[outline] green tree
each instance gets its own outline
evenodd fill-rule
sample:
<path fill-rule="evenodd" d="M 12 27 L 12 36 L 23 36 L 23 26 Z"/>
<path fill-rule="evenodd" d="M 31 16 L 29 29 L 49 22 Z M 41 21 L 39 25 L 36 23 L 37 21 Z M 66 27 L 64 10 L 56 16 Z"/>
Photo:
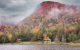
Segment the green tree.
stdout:
<path fill-rule="evenodd" d="M 26 34 L 26 39 L 24 40 L 31 41 L 32 37 L 33 39 L 33 34 L 31 32 L 30 28 L 28 28 Z"/>
<path fill-rule="evenodd" d="M 56 28 L 55 30 L 54 28 L 52 32 L 52 36 L 51 40 L 53 41 L 55 39 L 57 32 Z"/>
<path fill-rule="evenodd" d="M 73 21 L 77 18 L 74 16 L 73 19 Z"/>
<path fill-rule="evenodd" d="M 52 33 L 51 32 L 47 32 L 47 36 L 51 39 L 52 37 Z"/>
<path fill-rule="evenodd" d="M 37 41 L 37 35 L 38 34 L 34 35 L 31 39 L 31 41 Z"/>
<path fill-rule="evenodd" d="M 9 41 L 8 35 L 7 37 L 5 34 L 1 34 L 3 35 L 0 35 L 0 43 L 8 43 Z"/>
<path fill-rule="evenodd" d="M 21 27 L 20 34 L 19 32 L 19 37 L 17 38 L 19 38 L 23 41 L 24 41 L 26 34 L 26 32 L 25 27 Z"/>
<path fill-rule="evenodd" d="M 37 39 L 40 40 L 42 40 L 43 35 L 41 31 L 39 31 L 37 35 Z"/>
<path fill-rule="evenodd" d="M 80 30 L 77 37 L 78 37 L 79 40 L 80 38 Z"/>
<path fill-rule="evenodd" d="M 11 43 L 14 43 L 15 42 L 17 38 L 16 39 L 16 34 L 14 33 L 12 34 Z"/>
<path fill-rule="evenodd" d="M 70 42 L 70 39 L 68 38 L 66 38 L 66 42 Z"/>
<path fill-rule="evenodd" d="M 41 31 L 44 33 L 46 33 L 46 28 L 47 27 L 43 26 Z"/>
<path fill-rule="evenodd" d="M 74 33 L 72 31 L 71 36 L 71 41 L 74 41 Z"/>

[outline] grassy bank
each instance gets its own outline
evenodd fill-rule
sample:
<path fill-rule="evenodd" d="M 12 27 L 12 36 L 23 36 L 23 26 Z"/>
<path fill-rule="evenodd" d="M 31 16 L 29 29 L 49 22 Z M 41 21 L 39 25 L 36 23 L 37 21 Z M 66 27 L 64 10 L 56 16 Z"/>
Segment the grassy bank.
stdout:
<path fill-rule="evenodd" d="M 63 44 L 74 45 L 80 45 L 80 43 L 71 43 L 73 42 L 69 43 L 67 43 L 63 42 L 65 43 L 61 42 L 57 42 L 59 43 L 53 42 L 43 42 L 45 43 L 39 42 L 16 42 L 11 44 Z"/>
<path fill-rule="evenodd" d="M 16 43 L 11 43 L 14 44 L 42 44 L 42 42 L 14 42 Z"/>
<path fill-rule="evenodd" d="M 4 44 L 63 44 L 74 45 L 80 45 L 80 43 L 75 43 L 69 42 L 71 43 L 67 43 L 63 42 L 65 43 L 61 42 L 57 42 L 59 43 L 53 42 L 43 42 L 45 43 L 39 42 L 17 42 L 13 43 L 1 43 Z"/>
<path fill-rule="evenodd" d="M 45 43 L 39 42 L 16 42 L 11 44 L 59 44 L 55 42 L 43 42 Z"/>

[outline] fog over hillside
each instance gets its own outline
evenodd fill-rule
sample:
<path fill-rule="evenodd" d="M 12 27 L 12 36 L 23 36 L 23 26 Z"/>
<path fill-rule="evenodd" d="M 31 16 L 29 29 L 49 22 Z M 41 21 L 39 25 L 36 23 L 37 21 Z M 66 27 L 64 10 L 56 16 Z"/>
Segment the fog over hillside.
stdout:
<path fill-rule="evenodd" d="M 43 5 L 43 7 L 41 7 L 42 5 L 39 4 L 47 0 L 45 0 L 43 1 L 43 0 L 40 1 L 39 3 L 38 1 L 35 0 L 35 1 L 32 2 L 31 0 L 28 3 L 27 0 L 20 0 L 20 2 L 18 2 L 19 0 L 15 1 L 8 0 L 6 2 L 4 2 L 5 0 L 1 1 L 1 3 L 0 3 L 0 25 L 14 25 L 17 24 L 23 20 L 27 17 L 33 14 L 36 14 L 36 13 L 43 13 L 43 14 L 48 13 L 48 15 L 51 15 L 51 16 L 57 16 L 58 14 L 61 14 L 61 13 L 66 13 L 66 16 L 67 14 L 80 13 L 80 9 L 79 8 L 80 8 L 80 6 L 78 6 L 79 5 L 79 3 L 77 3 L 77 2 L 79 2 L 79 0 L 74 0 L 74 1 L 72 1 L 70 0 L 70 1 L 68 0 L 65 2 L 64 0 L 61 0 L 61 1 L 60 0 L 51 0 L 52 2 L 57 2 L 55 4 L 52 4 L 50 5 L 51 8 L 50 8 L 50 10 L 49 9 L 46 9 L 47 7 L 49 7 L 49 5 L 48 6 L 45 4 Z M 57 3 L 58 3 L 58 5 L 61 4 L 65 7 L 57 8 Z M 76 1 L 77 4 L 75 4 L 75 1 Z M 16 15 L 16 14 L 19 14 L 19 15 Z M 5 3 L 4 5 L 3 3 Z M 44 5 L 46 5 L 45 7 Z M 71 5 L 73 5 L 72 7 Z M 45 8 L 46 10 L 44 10 Z M 45 11 L 43 12 L 43 10 Z M 72 2 L 70 3 L 70 2 Z M 33 3 L 35 3 L 33 4 Z M 74 5 L 76 5 L 74 6 Z M 44 7 L 44 8 L 43 8 Z M 14 15 L 13 15 L 14 14 Z"/>

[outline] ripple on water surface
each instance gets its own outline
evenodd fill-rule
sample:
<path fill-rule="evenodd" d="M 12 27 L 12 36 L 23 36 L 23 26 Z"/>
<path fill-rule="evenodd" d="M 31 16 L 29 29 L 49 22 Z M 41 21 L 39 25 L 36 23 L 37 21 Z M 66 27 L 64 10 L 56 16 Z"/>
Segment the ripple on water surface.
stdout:
<path fill-rule="evenodd" d="M 28 45 L 0 45 L 0 50 L 80 50 L 80 45 L 69 45 L 59 44 L 55 44 L 51 45 L 53 44 L 49 45 L 51 44 L 48 45 L 44 44 L 46 45 L 41 44 L 35 45 L 30 44 Z"/>

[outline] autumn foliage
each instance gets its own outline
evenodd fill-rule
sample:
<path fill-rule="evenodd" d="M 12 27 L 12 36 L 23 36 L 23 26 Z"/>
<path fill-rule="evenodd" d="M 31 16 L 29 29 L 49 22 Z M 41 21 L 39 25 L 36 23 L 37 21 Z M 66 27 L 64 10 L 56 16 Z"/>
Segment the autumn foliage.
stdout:
<path fill-rule="evenodd" d="M 9 40 L 9 41 L 13 41 L 12 39 L 14 39 L 14 42 L 17 38 L 23 39 L 21 40 L 26 41 L 31 41 L 29 40 L 33 41 L 37 41 L 40 40 L 42 41 L 43 39 L 48 37 L 49 38 L 53 41 L 57 35 L 58 40 L 63 41 L 68 40 L 66 41 L 70 40 L 68 41 L 74 41 L 80 39 L 79 34 L 80 36 L 80 13 L 78 8 L 77 10 L 77 6 L 71 6 L 63 4 L 56 2 L 49 1 L 45 1 L 41 3 L 40 3 L 36 10 L 28 17 L 27 17 L 22 21 L 18 24 L 14 26 L 10 25 L 1 25 L 0 28 L 0 35 L 1 35 L 3 34 L 8 36 Z"/>

